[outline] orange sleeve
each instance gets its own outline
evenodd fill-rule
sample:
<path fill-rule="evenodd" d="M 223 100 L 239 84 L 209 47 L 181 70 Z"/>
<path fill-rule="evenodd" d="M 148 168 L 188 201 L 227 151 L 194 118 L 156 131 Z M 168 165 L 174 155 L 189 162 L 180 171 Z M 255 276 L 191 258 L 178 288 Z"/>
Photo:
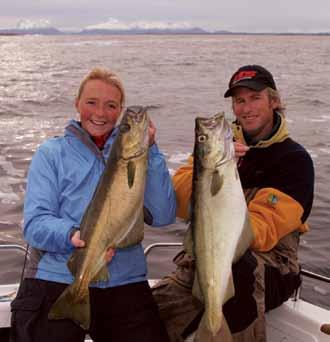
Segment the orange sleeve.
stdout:
<path fill-rule="evenodd" d="M 257 192 L 254 198 L 249 202 L 248 207 L 250 220 L 255 237 L 255 239 L 251 245 L 252 249 L 263 252 L 271 250 L 278 242 L 284 236 L 296 230 L 302 232 L 306 232 L 308 228 L 307 224 L 302 224 L 301 219 L 303 212 L 303 207 L 296 200 L 282 192 L 273 188 L 263 188 Z"/>
<path fill-rule="evenodd" d="M 176 195 L 177 207 L 177 216 L 184 219 L 188 219 L 190 215 L 189 210 L 190 202 L 192 191 L 192 186 L 193 164 L 193 158 L 191 155 L 188 160 L 188 164 L 179 168 L 176 172 L 173 177 L 173 183 Z"/>

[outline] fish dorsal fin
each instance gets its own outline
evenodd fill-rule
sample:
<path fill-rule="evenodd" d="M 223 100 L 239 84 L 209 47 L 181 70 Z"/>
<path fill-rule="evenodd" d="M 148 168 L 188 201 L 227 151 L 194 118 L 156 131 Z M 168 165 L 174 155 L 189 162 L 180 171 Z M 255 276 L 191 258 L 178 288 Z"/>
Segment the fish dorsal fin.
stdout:
<path fill-rule="evenodd" d="M 218 170 L 215 170 L 212 175 L 211 186 L 211 192 L 212 196 L 215 196 L 220 190 L 223 184 L 223 176 L 219 174 Z"/>
<path fill-rule="evenodd" d="M 195 272 L 194 280 L 193 284 L 192 291 L 193 296 L 199 300 L 199 301 L 203 303 L 204 301 L 203 295 L 201 289 L 198 279 L 197 272 Z"/>
<path fill-rule="evenodd" d="M 130 161 L 129 161 L 127 165 L 127 175 L 128 185 L 130 189 L 133 186 L 134 182 L 136 167 L 134 162 Z"/>

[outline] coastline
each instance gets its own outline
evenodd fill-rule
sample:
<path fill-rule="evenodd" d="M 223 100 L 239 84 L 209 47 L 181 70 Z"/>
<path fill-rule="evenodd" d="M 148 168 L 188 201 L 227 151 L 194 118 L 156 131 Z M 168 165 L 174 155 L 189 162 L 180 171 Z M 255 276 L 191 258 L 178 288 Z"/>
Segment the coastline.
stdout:
<path fill-rule="evenodd" d="M 235 32 L 222 30 L 218 31 L 208 31 L 198 28 L 183 30 L 172 30 L 166 29 L 162 30 L 158 29 L 145 29 L 113 30 L 101 29 L 83 30 L 76 32 L 62 31 L 55 28 L 49 28 L 45 29 L 42 28 L 38 29 L 0 29 L 0 36 L 10 36 L 33 35 L 57 35 L 70 36 L 74 35 L 83 36 L 110 35 L 160 35 L 191 35 L 195 36 L 199 35 L 206 36 L 215 36 L 219 35 L 224 36 L 228 35 L 231 36 L 300 36 L 330 36 L 330 32 Z"/>

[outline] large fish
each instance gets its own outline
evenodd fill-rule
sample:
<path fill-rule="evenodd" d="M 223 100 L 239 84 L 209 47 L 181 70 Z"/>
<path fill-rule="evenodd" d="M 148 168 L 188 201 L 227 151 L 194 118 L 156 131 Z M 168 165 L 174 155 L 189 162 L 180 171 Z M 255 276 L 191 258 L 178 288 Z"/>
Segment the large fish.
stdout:
<path fill-rule="evenodd" d="M 93 197 L 83 216 L 81 224 L 81 239 L 86 242 L 86 247 L 76 248 L 68 262 L 68 267 L 75 278 L 73 283 L 67 287 L 51 308 L 49 315 L 49 319 L 61 319 L 66 318 L 71 319 L 85 329 L 90 327 L 90 318 L 89 283 L 109 279 L 109 274 L 105 257 L 106 251 L 110 248 L 117 248 L 126 247 L 140 242 L 143 238 L 144 221 L 143 214 L 144 193 L 147 165 L 148 143 L 148 133 L 149 119 L 145 107 L 133 106 L 127 108 L 120 123 L 118 136 L 114 142 L 103 174 L 100 180 Z"/>
<path fill-rule="evenodd" d="M 208 340 L 205 336 L 210 336 L 210 340 L 218 334 L 223 322 L 222 305 L 235 294 L 232 276 L 232 265 L 249 247 L 253 237 L 247 214 L 247 208 L 236 165 L 231 127 L 226 120 L 222 112 L 210 118 L 196 118 L 193 179 L 192 210 L 192 217 L 190 231 L 187 235 L 185 242 L 186 250 L 194 255 L 196 264 L 196 271 L 192 294 L 204 302 L 205 310 L 196 335 L 195 340 L 204 341 Z"/>

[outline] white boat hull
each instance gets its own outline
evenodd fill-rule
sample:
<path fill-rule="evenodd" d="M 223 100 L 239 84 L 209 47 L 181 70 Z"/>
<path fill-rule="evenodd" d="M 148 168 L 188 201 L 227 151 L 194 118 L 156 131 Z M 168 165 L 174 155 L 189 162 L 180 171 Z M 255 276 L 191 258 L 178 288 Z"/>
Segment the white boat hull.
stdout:
<path fill-rule="evenodd" d="M 267 340 L 269 342 L 278 342 L 282 341 L 289 342 L 330 342 L 330 336 L 320 331 L 322 324 L 330 322 L 330 311 L 309 303 L 300 299 L 295 301 L 290 299 L 278 308 L 266 314 Z M 0 329 L 9 328 L 11 315 L 10 304 L 17 290 L 18 284 L 12 284 L 10 285 L 0 285 Z M 192 341 L 189 337 L 187 341 Z M 150 281 L 151 285 L 154 281 Z"/>
<path fill-rule="evenodd" d="M 321 326 L 326 323 L 330 323 L 330 311 L 309 303 L 300 299 L 296 300 L 290 300 L 266 314 L 267 332 L 268 341 L 303 342 L 316 342 L 318 341 L 323 342 L 330 341 L 330 336 L 322 332 L 321 331 Z"/>

